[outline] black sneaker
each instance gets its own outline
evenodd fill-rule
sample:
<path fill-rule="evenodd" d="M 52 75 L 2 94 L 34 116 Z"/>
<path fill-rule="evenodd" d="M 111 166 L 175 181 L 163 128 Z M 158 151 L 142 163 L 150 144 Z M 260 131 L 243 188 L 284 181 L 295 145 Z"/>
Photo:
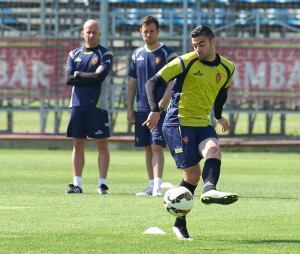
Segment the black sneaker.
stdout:
<path fill-rule="evenodd" d="M 173 231 L 175 234 L 177 238 L 177 239 L 182 240 L 192 241 L 193 240 L 190 236 L 187 230 L 186 226 L 182 226 L 178 227 L 177 226 L 173 226 Z"/>
<path fill-rule="evenodd" d="M 73 184 L 69 184 L 69 190 L 66 191 L 66 194 L 79 194 L 83 193 L 83 192 L 82 188 L 78 186 L 74 186 Z"/>
<path fill-rule="evenodd" d="M 109 190 L 107 185 L 103 184 L 101 184 L 101 185 L 97 187 L 97 190 L 98 194 L 103 195 L 104 194 L 108 194 L 109 193 L 108 190 Z"/>

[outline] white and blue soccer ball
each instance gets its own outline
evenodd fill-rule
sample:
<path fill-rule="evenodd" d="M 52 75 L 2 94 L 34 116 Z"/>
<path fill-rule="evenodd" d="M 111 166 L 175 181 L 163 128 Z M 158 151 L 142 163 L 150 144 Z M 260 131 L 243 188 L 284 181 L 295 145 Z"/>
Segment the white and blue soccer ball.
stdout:
<path fill-rule="evenodd" d="M 167 211 L 171 214 L 175 216 L 184 216 L 191 211 L 191 210 L 193 206 L 193 196 L 191 192 L 185 187 L 181 186 L 177 187 L 175 187 L 168 189 L 164 196 L 164 206 Z"/>

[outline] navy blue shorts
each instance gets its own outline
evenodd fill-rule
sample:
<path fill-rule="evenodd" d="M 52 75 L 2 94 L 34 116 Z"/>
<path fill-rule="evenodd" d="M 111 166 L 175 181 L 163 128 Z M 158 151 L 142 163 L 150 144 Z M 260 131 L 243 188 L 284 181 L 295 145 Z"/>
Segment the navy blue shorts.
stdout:
<path fill-rule="evenodd" d="M 149 128 L 146 126 L 142 126 L 142 123 L 147 120 L 147 118 L 149 114 L 149 112 L 135 112 L 135 146 L 139 147 L 143 147 L 151 145 L 151 144 L 160 145 L 164 147 L 166 145 L 162 132 L 162 125 L 164 120 L 165 114 L 165 112 L 162 112 L 156 129 L 152 132 L 150 132 Z"/>
<path fill-rule="evenodd" d="M 186 168 L 191 167 L 199 163 L 202 158 L 202 156 L 199 151 L 199 144 L 204 140 L 208 138 L 217 138 L 218 140 L 218 136 L 215 131 L 215 130 L 212 126 L 202 127 L 173 126 L 163 126 L 163 132 L 165 139 L 173 158 L 175 161 L 177 167 L 182 169 Z"/>
<path fill-rule="evenodd" d="M 107 111 L 102 109 L 89 107 L 74 107 L 70 109 L 70 119 L 67 130 L 67 137 L 82 138 L 90 137 L 91 138 L 105 138 L 110 137 L 110 133 L 108 113 Z"/>

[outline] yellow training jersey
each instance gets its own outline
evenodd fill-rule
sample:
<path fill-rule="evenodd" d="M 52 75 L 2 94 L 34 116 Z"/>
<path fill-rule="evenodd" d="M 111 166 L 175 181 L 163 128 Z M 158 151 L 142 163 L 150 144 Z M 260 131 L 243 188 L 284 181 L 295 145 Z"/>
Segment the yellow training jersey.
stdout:
<path fill-rule="evenodd" d="M 234 70 L 234 64 L 227 59 L 217 54 L 216 60 L 213 62 L 200 61 L 194 51 L 176 58 L 161 69 L 157 74 L 167 85 L 170 80 L 174 80 L 172 91 L 172 97 L 164 123 L 164 125 L 176 125 L 200 127 L 210 125 L 210 119 L 209 117 L 210 111 L 221 88 L 224 87 L 226 88 L 230 86 Z"/>

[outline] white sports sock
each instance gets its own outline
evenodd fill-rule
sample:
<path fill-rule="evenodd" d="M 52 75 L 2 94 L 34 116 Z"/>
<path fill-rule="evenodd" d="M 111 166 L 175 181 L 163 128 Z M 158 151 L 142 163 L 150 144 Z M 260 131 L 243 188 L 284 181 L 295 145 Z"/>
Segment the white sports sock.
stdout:
<path fill-rule="evenodd" d="M 151 179 L 149 181 L 149 187 L 152 191 L 154 185 L 154 181 L 155 180 Z"/>
<path fill-rule="evenodd" d="M 107 185 L 106 184 L 106 179 L 104 178 L 99 178 L 98 183 L 99 186 L 103 184 Z"/>
<path fill-rule="evenodd" d="M 76 186 L 82 187 L 82 177 L 78 176 L 74 176 L 73 179 L 73 185 Z"/>
<path fill-rule="evenodd" d="M 160 188 L 162 180 L 161 178 L 155 178 L 154 181 L 154 185 L 156 188 Z"/>

